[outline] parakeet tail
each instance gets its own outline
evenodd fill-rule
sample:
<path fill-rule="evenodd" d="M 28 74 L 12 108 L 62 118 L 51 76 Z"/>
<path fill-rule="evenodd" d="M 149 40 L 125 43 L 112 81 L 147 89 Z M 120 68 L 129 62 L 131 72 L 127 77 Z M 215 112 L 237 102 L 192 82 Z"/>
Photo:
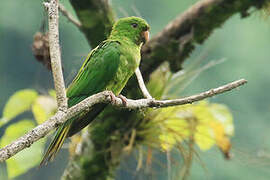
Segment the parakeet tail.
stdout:
<path fill-rule="evenodd" d="M 82 116 L 75 119 L 72 123 L 68 133 L 67 137 L 69 137 L 75 134 L 80 131 L 94 120 L 104 109 L 107 105 L 108 104 L 97 104 L 93 106 L 93 109 L 92 109 L 86 114 Z"/>
<path fill-rule="evenodd" d="M 66 137 L 69 137 L 75 134 L 81 130 L 94 120 L 99 113 L 105 108 L 107 104 L 96 104 L 98 105 L 94 105 L 93 109 L 91 110 L 86 114 L 80 117 L 73 118 L 68 120 L 63 126 L 59 127 L 54 138 L 44 156 L 40 164 L 40 166 L 47 164 L 48 161 L 52 161 L 53 160 L 55 156 L 61 148 Z"/>
<path fill-rule="evenodd" d="M 71 126 L 69 123 L 67 126 L 63 126 L 58 129 L 54 138 L 46 152 L 40 164 L 40 166 L 44 166 L 42 165 L 47 164 L 48 161 L 52 161 L 57 153 L 60 149 L 61 148 L 66 137 Z"/>

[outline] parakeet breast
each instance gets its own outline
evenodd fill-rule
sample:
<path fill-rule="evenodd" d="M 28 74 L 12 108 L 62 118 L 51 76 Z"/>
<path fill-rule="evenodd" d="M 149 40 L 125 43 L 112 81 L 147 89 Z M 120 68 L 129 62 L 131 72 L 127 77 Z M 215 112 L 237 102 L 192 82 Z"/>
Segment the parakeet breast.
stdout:
<path fill-rule="evenodd" d="M 107 85 L 107 90 L 111 90 L 114 94 L 119 95 L 119 94 L 125 86 L 130 77 L 133 75 L 137 67 L 139 66 L 140 62 L 140 47 L 132 45 L 131 45 L 127 42 L 121 42 L 121 47 L 120 51 L 124 53 L 121 53 L 119 65 L 115 76 L 114 77 L 112 81 L 111 80 L 108 86 Z"/>

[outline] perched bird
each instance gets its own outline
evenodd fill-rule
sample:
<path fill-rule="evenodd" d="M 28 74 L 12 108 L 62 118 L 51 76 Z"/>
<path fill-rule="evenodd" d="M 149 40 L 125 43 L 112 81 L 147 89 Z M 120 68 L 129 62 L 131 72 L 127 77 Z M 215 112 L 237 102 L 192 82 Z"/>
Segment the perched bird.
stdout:
<path fill-rule="evenodd" d="M 90 52 L 78 73 L 67 89 L 68 105 L 70 107 L 78 103 L 88 97 L 99 92 L 106 90 L 112 91 L 115 95 L 119 95 L 129 79 L 134 73 L 137 67 L 139 66 L 141 57 L 140 54 L 141 46 L 149 39 L 149 26 L 145 20 L 137 17 L 120 18 L 113 26 L 112 30 L 108 39 L 102 42 L 94 49 Z M 42 165 L 49 161 L 53 160 L 56 154 L 60 149 L 65 139 L 73 135 L 78 132 L 90 123 L 106 106 L 106 104 L 97 104 L 87 113 L 70 119 L 57 129 L 56 134 L 41 162 L 40 165 Z"/>

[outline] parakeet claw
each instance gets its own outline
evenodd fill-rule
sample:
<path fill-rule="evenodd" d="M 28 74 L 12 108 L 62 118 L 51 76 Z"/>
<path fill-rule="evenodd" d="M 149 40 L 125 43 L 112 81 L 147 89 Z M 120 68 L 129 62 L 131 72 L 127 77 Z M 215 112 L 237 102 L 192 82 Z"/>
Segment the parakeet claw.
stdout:
<path fill-rule="evenodd" d="M 116 104 L 116 97 L 113 92 L 109 91 L 109 95 L 111 99 L 111 102 L 112 104 Z"/>
<path fill-rule="evenodd" d="M 111 99 L 111 103 L 114 104 L 116 104 L 116 98 L 120 98 L 121 99 L 124 106 L 128 105 L 127 104 L 127 98 L 124 96 L 120 94 L 121 95 L 115 96 L 115 94 L 113 92 L 109 91 L 109 95 Z"/>
<path fill-rule="evenodd" d="M 127 106 L 127 98 L 124 96 L 120 94 L 121 95 L 116 96 L 121 99 L 124 106 Z"/>

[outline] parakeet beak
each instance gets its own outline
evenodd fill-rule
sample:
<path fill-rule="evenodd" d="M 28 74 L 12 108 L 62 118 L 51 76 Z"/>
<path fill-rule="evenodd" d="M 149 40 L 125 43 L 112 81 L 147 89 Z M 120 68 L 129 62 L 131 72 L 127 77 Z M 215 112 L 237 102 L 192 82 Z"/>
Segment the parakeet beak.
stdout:
<path fill-rule="evenodd" d="M 145 32 L 144 30 L 141 34 L 142 40 L 143 40 L 143 44 L 145 44 L 149 39 L 149 32 L 147 29 Z"/>

